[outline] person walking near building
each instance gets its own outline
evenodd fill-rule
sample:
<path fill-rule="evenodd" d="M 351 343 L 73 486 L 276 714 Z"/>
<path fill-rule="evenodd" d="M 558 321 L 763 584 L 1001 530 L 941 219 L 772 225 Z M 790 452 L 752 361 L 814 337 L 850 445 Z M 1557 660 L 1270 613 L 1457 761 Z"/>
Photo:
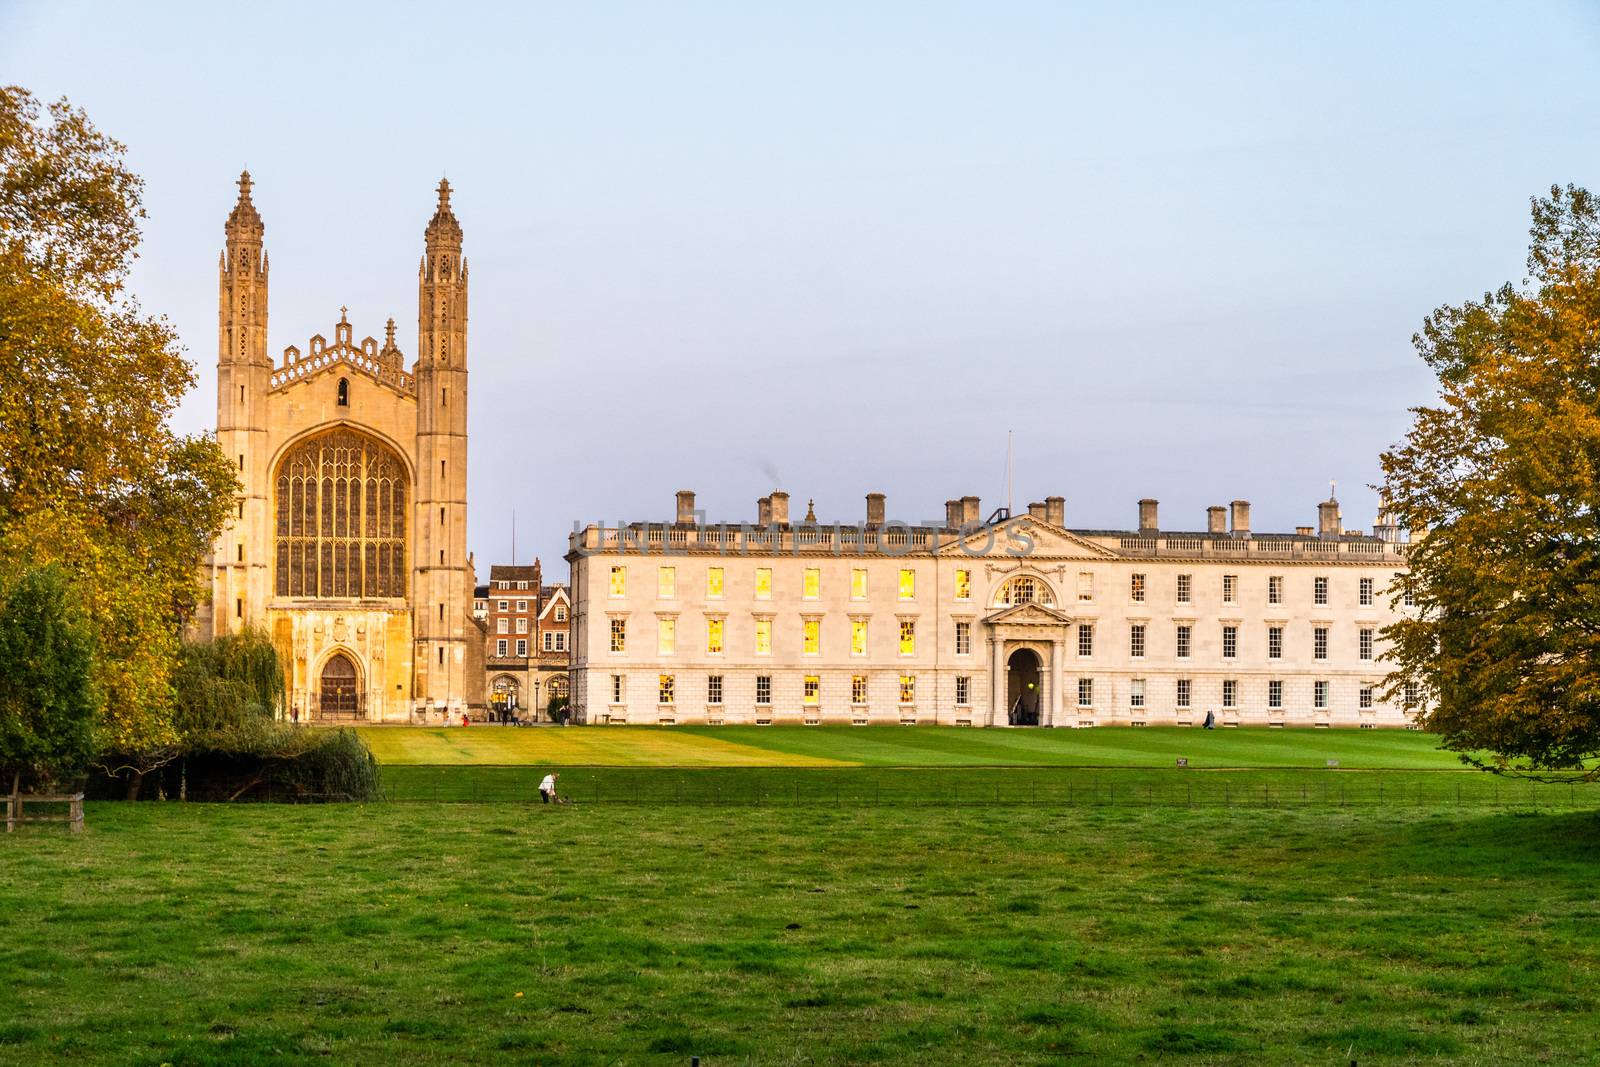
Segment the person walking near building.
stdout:
<path fill-rule="evenodd" d="M 560 775 L 556 772 L 549 772 L 541 781 L 538 788 L 543 804 L 550 804 L 556 797 L 556 780 Z"/>

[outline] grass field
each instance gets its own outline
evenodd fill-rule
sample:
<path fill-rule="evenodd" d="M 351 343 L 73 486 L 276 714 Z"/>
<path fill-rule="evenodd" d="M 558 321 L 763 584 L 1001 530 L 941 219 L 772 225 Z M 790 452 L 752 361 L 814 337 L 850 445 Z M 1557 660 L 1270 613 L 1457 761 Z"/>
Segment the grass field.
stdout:
<path fill-rule="evenodd" d="M 520 729 L 492 726 L 464 728 L 372 727 L 359 731 L 383 765 L 536 765 L 550 767 L 705 767 L 1172 766 L 1177 757 L 1187 757 L 1192 767 L 1323 767 L 1334 758 L 1345 768 L 1460 769 L 1457 755 L 1438 750 L 1436 738 L 1418 732 L 1391 730 L 1108 728 L 1084 730 L 1024 730 L 881 726 L 665 727 L 618 726 Z"/>
<path fill-rule="evenodd" d="M 1179 1062 L 1188 1064 L 1593 1063 L 1600 1014 L 1600 822 L 1593 814 L 1411 813 L 1332 808 L 1220 812 L 1107 808 L 1047 812 L 956 806 L 870 810 L 386 805 L 309 807 L 91 804 L 83 836 L 36 828 L 0 839 L 0 1061 L 9 1064 L 273 1064 L 650 1063 L 860 1063 Z"/>
<path fill-rule="evenodd" d="M 1600 784 L 1542 784 L 1501 778 L 1474 771 L 1358 770 L 1307 768 L 1212 770 L 1142 767 L 936 767 L 864 767 L 576 767 L 560 772 L 559 791 L 581 805 L 848 808 L 904 806 L 930 808 L 987 806 L 1046 809 L 1154 807 L 1216 808 L 1351 807 L 1435 812 L 1458 810 L 1600 810 Z M 537 786 L 546 771 L 542 766 L 447 766 L 403 765 L 380 769 L 387 800 L 486 803 L 537 803 Z"/>

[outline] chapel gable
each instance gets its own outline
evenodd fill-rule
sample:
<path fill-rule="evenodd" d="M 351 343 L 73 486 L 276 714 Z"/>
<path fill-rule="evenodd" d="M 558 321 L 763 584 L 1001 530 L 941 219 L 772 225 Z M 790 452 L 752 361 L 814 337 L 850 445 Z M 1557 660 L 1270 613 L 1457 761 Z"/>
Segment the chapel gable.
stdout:
<path fill-rule="evenodd" d="M 368 336 L 356 343 L 353 339 L 353 328 L 347 318 L 347 308 L 341 307 L 341 320 L 334 326 L 334 337 L 331 342 L 320 333 L 310 337 L 308 352 L 303 353 L 296 345 L 284 349 L 282 366 L 272 374 L 271 389 L 279 391 L 327 372 L 343 373 L 353 370 L 406 395 L 416 395 L 415 377 L 406 371 L 404 357 L 395 340 L 395 320 L 391 317 L 386 324 L 386 339 L 381 348 L 375 338 Z"/>

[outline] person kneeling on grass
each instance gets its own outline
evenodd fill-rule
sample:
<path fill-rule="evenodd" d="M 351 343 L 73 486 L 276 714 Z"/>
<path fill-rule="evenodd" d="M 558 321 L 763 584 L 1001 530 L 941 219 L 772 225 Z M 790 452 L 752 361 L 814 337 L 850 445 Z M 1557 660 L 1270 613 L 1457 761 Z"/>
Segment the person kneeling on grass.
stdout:
<path fill-rule="evenodd" d="M 556 798 L 556 780 L 560 775 L 556 772 L 550 772 L 540 782 L 538 789 L 543 803 L 548 804 Z"/>

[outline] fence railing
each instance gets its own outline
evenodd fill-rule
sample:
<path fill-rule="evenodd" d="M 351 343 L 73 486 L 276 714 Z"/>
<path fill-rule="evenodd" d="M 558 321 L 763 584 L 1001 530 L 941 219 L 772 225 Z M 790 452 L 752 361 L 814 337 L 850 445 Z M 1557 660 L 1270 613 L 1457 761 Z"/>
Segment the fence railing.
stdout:
<path fill-rule="evenodd" d="M 55 822 L 65 824 L 71 832 L 82 832 L 84 828 L 84 793 L 73 794 L 14 794 L 0 797 L 0 803 L 4 808 L 6 832 L 13 832 L 17 824 L 35 822 Z M 43 805 L 56 810 L 43 813 L 26 814 L 28 807 Z"/>

